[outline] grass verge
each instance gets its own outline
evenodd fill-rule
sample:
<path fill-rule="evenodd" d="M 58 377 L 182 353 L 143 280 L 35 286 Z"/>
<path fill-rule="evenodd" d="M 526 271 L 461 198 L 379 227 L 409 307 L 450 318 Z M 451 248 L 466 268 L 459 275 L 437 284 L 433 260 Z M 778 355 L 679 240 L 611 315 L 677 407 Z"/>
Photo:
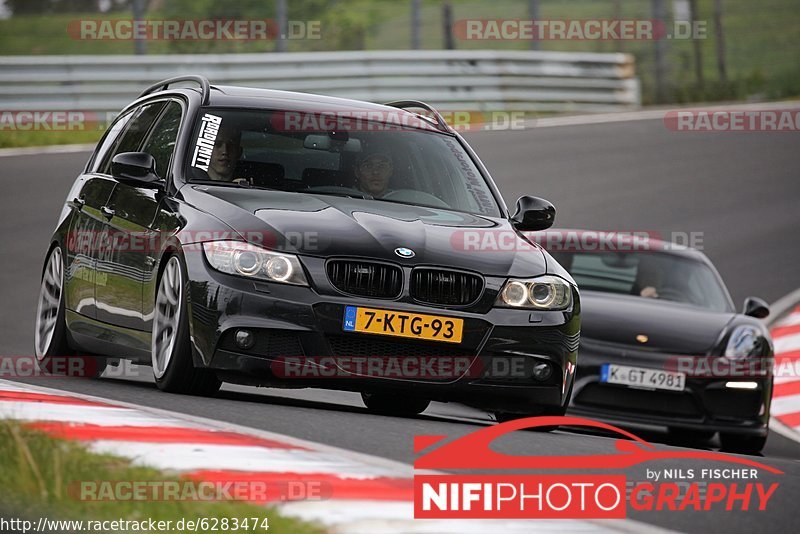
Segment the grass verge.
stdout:
<path fill-rule="evenodd" d="M 153 501 L 130 500 L 104 501 L 80 500 L 70 488 L 80 481 L 180 481 L 178 477 L 170 477 L 155 469 L 134 466 L 126 459 L 108 455 L 92 454 L 77 443 L 56 439 L 13 421 L 0 421 L 0 456 L 3 464 L 0 470 L 0 498 L 2 517 L 27 519 L 36 523 L 41 516 L 53 520 L 100 521 L 130 520 L 172 521 L 173 526 L 180 520 L 209 519 L 208 525 L 212 526 L 216 518 L 219 529 L 199 529 L 205 532 L 226 532 L 232 529 L 222 529 L 223 519 L 268 518 L 269 532 L 315 533 L 323 531 L 318 526 L 281 516 L 273 510 L 241 502 Z M 62 531 L 81 530 L 74 525 L 47 531 Z M 260 528 L 254 530 L 251 525 L 245 532 L 267 532 Z"/>
<path fill-rule="evenodd" d="M 96 143 L 102 135 L 103 131 L 75 131 L 71 132 L 63 131 L 6 131 L 0 130 L 0 148 L 27 147 L 73 144 Z"/>

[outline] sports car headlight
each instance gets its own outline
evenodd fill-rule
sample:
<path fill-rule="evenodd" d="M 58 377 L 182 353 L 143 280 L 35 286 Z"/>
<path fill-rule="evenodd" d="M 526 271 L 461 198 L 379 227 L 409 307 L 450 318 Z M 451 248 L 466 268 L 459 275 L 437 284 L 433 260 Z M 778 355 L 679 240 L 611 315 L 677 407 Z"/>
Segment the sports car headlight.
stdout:
<path fill-rule="evenodd" d="M 531 279 L 510 279 L 506 281 L 497 298 L 496 305 L 504 307 L 552 310 L 562 310 L 568 308 L 571 303 L 571 289 L 568 283 L 562 279 L 554 276 L 543 276 Z"/>
<path fill-rule="evenodd" d="M 758 329 L 752 326 L 746 325 L 740 325 L 734 329 L 729 338 L 724 355 L 730 359 L 739 359 L 757 354 L 761 350 L 760 341 L 761 334 Z"/>
<path fill-rule="evenodd" d="M 309 285 L 307 281 L 300 263 L 296 256 L 266 250 L 260 247 L 239 241 L 213 241 L 203 243 L 204 252 L 208 261 L 213 268 L 224 273 L 260 279 L 268 281 L 298 285 Z"/>

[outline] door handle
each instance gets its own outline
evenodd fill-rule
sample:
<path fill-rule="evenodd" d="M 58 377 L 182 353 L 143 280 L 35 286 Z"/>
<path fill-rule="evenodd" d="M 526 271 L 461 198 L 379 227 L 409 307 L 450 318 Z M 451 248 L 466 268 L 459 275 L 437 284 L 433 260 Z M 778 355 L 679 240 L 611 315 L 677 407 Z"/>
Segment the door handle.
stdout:
<path fill-rule="evenodd" d="M 115 212 L 116 211 L 112 209 L 107 206 L 102 206 L 100 209 L 101 213 L 108 219 L 110 219 L 114 216 Z"/>

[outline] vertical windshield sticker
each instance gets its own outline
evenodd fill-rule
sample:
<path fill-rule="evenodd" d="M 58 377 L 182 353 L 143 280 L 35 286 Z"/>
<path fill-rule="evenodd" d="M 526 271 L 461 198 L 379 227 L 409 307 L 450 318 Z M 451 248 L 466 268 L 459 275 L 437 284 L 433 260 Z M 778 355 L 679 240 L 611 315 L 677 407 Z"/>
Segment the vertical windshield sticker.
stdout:
<path fill-rule="evenodd" d="M 471 195 L 475 201 L 481 214 L 491 215 L 495 210 L 492 199 L 485 189 L 485 182 L 477 175 L 475 167 L 468 161 L 466 153 L 450 139 L 445 139 L 444 142 L 458 161 L 465 180 L 465 185 L 467 190 Z"/>
<path fill-rule="evenodd" d="M 202 118 L 197 140 L 192 160 L 192 166 L 199 168 L 207 172 L 210 162 L 212 152 L 219 130 L 222 119 L 221 117 L 206 113 Z"/>

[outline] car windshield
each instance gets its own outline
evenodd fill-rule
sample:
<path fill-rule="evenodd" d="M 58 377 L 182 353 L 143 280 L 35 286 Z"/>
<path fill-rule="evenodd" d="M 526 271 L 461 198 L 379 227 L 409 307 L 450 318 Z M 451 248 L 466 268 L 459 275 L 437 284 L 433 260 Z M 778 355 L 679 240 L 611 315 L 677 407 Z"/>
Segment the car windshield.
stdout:
<path fill-rule="evenodd" d="M 703 262 L 673 254 L 648 251 L 630 252 L 569 252 L 557 251 L 551 253 L 557 261 L 569 271 L 580 289 L 673 301 L 721 312 L 732 311 L 727 290 L 712 269 Z"/>
<path fill-rule="evenodd" d="M 236 110 L 207 108 L 200 113 L 187 155 L 186 174 L 190 181 L 216 181 L 293 192 L 343 196 L 453 210 L 494 217 L 500 216 L 500 209 L 486 181 L 456 137 L 437 132 L 425 119 L 420 118 L 413 127 L 392 122 L 380 122 L 355 119 L 343 122 L 341 118 L 315 114 L 257 110 Z"/>

